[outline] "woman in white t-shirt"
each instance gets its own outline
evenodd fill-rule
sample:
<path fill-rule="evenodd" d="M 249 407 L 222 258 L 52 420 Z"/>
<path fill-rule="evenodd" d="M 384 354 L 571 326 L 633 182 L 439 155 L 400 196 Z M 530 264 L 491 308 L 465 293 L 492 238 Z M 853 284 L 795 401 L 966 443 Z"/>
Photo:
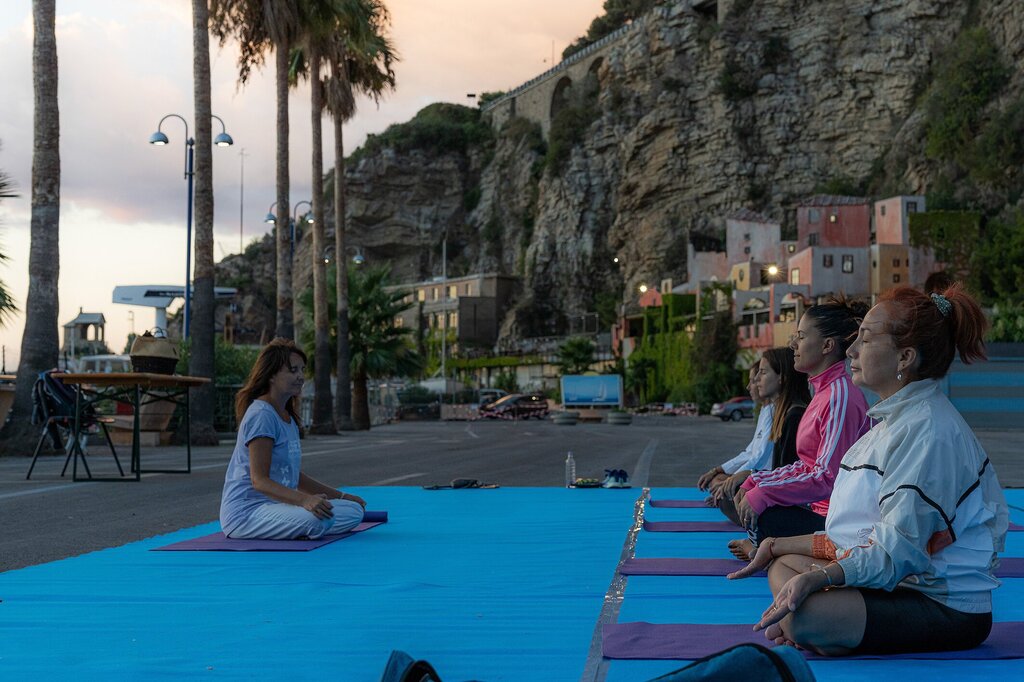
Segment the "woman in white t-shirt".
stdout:
<path fill-rule="evenodd" d="M 366 503 L 361 497 L 341 492 L 301 472 L 301 452 L 297 404 L 303 385 L 307 356 L 290 340 L 279 338 L 269 343 L 260 353 L 244 385 L 236 397 L 236 415 L 239 420 L 237 441 L 226 471 L 220 511 L 222 530 L 230 538 L 261 539 L 317 538 L 349 531 L 361 522 Z"/>

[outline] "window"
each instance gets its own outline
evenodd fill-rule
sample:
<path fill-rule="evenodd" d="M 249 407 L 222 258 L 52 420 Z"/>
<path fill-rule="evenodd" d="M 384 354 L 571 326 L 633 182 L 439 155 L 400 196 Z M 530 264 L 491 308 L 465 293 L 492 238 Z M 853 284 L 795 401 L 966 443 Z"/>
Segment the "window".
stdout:
<path fill-rule="evenodd" d="M 787 245 L 787 251 L 790 255 L 791 254 L 795 253 L 796 249 L 796 245 L 791 243 Z"/>
<path fill-rule="evenodd" d="M 918 202 L 914 201 L 908 201 L 906 207 L 908 214 L 913 213 L 918 213 Z"/>
<path fill-rule="evenodd" d="M 829 218 L 829 222 L 832 223 L 836 223 L 838 219 L 838 210 L 834 209 L 830 215 Z"/>
<path fill-rule="evenodd" d="M 900 274 L 894 274 L 893 277 L 893 282 L 895 283 L 899 283 L 901 279 Z"/>
<path fill-rule="evenodd" d="M 800 272 L 799 268 L 793 268 L 790 272 L 790 283 L 793 285 L 800 285 Z"/>
<path fill-rule="evenodd" d="M 465 295 L 467 296 L 471 296 L 472 294 L 472 284 L 470 283 L 466 283 L 464 288 L 465 290 Z"/>
<path fill-rule="evenodd" d="M 828 268 L 833 268 L 833 254 L 823 254 L 823 267 Z"/>
<path fill-rule="evenodd" d="M 751 247 L 747 246 L 745 247 L 744 248 L 744 253 L 745 255 L 749 255 L 751 252 Z"/>
<path fill-rule="evenodd" d="M 882 204 L 880 207 L 880 215 L 885 217 L 886 213 L 886 205 Z"/>
<path fill-rule="evenodd" d="M 439 298 L 439 291 L 438 287 L 433 287 L 432 290 L 432 300 L 436 302 Z"/>
<path fill-rule="evenodd" d="M 738 274 L 738 278 L 740 282 L 743 282 L 745 277 L 744 270 L 739 270 Z"/>
<path fill-rule="evenodd" d="M 893 267 L 900 267 L 900 259 L 898 258 L 894 258 L 893 261 Z"/>
<path fill-rule="evenodd" d="M 453 329 L 457 328 L 458 322 L 458 312 L 448 312 L 448 328 Z"/>
<path fill-rule="evenodd" d="M 808 246 L 814 246 L 818 245 L 819 241 L 819 237 L 817 233 L 810 233 L 808 236 Z"/>
<path fill-rule="evenodd" d="M 394 320 L 393 326 L 397 328 L 401 328 L 404 326 L 404 322 L 402 318 L 400 317 L 395 317 Z"/>
<path fill-rule="evenodd" d="M 816 208 L 812 208 L 808 210 L 808 222 L 813 223 L 818 223 L 820 220 L 820 210 Z"/>
<path fill-rule="evenodd" d="M 877 261 L 873 260 L 872 263 L 872 267 L 873 269 L 877 269 L 878 265 Z"/>
<path fill-rule="evenodd" d="M 426 299 L 426 293 L 425 289 L 418 289 L 417 292 L 417 300 L 421 302 L 425 301 Z"/>
<path fill-rule="evenodd" d="M 852 273 L 854 270 L 854 260 L 852 255 L 842 255 L 842 273 Z"/>
<path fill-rule="evenodd" d="M 448 288 L 448 298 L 457 298 L 458 296 L 457 285 L 449 285 Z"/>
<path fill-rule="evenodd" d="M 745 241 L 749 241 L 750 239 L 750 233 L 745 233 L 743 237 L 743 238 Z"/>

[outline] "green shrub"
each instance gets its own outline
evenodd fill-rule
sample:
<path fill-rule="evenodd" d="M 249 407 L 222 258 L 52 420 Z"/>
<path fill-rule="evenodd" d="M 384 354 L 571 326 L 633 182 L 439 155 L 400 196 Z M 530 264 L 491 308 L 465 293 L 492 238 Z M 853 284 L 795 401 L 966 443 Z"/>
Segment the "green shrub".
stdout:
<path fill-rule="evenodd" d="M 994 306 L 991 322 L 991 327 L 986 339 L 991 342 L 1024 342 L 1024 303 L 1003 302 Z"/>
<path fill-rule="evenodd" d="M 1010 71 L 1004 64 L 995 43 L 986 28 L 978 27 L 963 31 L 940 62 L 926 105 L 925 129 L 927 136 L 926 152 L 933 158 L 959 161 L 968 166 L 970 149 L 981 124 L 984 108 L 1002 89 L 1009 80 Z"/>
<path fill-rule="evenodd" d="M 419 111 L 414 118 L 405 123 L 393 124 L 379 135 L 369 135 L 363 145 L 353 153 L 349 160 L 354 163 L 368 154 L 376 154 L 386 147 L 402 153 L 419 150 L 436 155 L 447 153 L 465 153 L 469 147 L 488 145 L 493 142 L 493 132 L 491 126 L 481 118 L 479 110 L 454 104 L 434 103 Z"/>
<path fill-rule="evenodd" d="M 726 59 L 719 77 L 719 90 L 726 99 L 736 102 L 750 97 L 757 93 L 757 82 L 756 75 L 749 71 L 748 67 L 741 61 L 730 55 Z"/>
<path fill-rule="evenodd" d="M 588 105 L 568 106 L 560 111 L 552 121 L 547 150 L 545 157 L 545 163 L 552 175 L 560 175 L 571 154 L 572 149 L 583 141 L 587 129 L 598 117 L 600 112 L 595 103 Z"/>

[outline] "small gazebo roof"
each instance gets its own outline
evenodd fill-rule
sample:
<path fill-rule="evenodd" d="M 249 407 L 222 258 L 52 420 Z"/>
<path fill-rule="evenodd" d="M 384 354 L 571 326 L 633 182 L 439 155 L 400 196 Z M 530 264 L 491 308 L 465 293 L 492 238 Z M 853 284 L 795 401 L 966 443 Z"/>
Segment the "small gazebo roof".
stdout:
<path fill-rule="evenodd" d="M 80 312 L 76 318 L 63 325 L 66 328 L 82 325 L 105 325 L 105 316 L 101 313 L 84 313 L 80 307 Z"/>

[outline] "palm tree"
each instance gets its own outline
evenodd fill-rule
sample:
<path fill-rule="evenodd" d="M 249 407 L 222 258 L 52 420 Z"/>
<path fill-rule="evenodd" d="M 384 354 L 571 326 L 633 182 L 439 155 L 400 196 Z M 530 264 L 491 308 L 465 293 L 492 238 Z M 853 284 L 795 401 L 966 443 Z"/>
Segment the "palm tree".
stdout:
<path fill-rule="evenodd" d="M 390 66 L 394 58 L 390 43 L 381 34 L 381 22 L 387 19 L 386 9 L 376 0 L 308 0 L 303 7 L 301 49 L 294 51 L 291 75 L 307 77 L 311 86 L 312 161 L 313 259 L 314 376 L 313 433 L 332 433 L 336 430 L 330 395 L 330 331 L 326 282 L 324 193 L 323 189 L 322 114 L 326 107 L 334 114 L 336 153 L 335 182 L 335 208 L 341 195 L 343 217 L 343 193 L 339 193 L 338 164 L 344 162 L 341 147 L 341 123 L 355 114 L 354 88 L 377 99 L 385 88 L 394 87 L 394 74 Z M 339 272 L 336 289 L 340 281 L 346 313 L 340 317 L 345 328 L 337 331 L 344 357 L 339 357 L 338 393 L 340 402 L 348 408 L 338 413 L 338 424 L 350 429 L 350 379 L 348 357 L 347 278 L 345 259 L 339 256 Z M 336 211 L 336 253 L 344 255 L 343 226 L 341 244 L 337 243 L 340 222 Z M 325 64 L 331 64 L 333 77 L 324 81 L 322 73 Z M 349 77 L 350 72 L 357 75 L 355 82 Z"/>
<path fill-rule="evenodd" d="M 0 327 L 5 326 L 10 320 L 10 316 L 18 311 L 18 309 L 10 292 L 2 280 L 0 280 Z M 0 170 L 0 199 L 7 198 L 13 198 L 17 196 L 13 191 L 13 184 L 9 176 Z M 8 256 L 0 249 L 0 263 L 8 260 Z M 0 414 L 0 424 L 5 415 Z"/>
<path fill-rule="evenodd" d="M 575 337 L 568 340 L 558 348 L 558 363 L 563 375 L 578 375 L 583 374 L 589 370 L 594 361 L 595 346 L 591 340 L 585 337 Z"/>
<path fill-rule="evenodd" d="M 207 0 L 192 0 L 193 13 L 195 157 L 195 258 L 193 289 L 194 305 L 190 333 L 189 374 L 214 379 L 214 278 L 214 247 L 213 228 L 214 206 L 212 170 L 211 95 L 209 45 L 209 16 Z M 199 445 L 216 445 L 218 441 L 213 422 L 216 393 L 215 384 L 211 382 L 195 390 L 190 401 L 191 429 L 192 443 Z"/>
<path fill-rule="evenodd" d="M 288 113 L 289 64 L 290 50 L 299 36 L 302 16 L 300 0 L 210 0 L 210 28 L 223 45 L 231 38 L 236 39 L 240 46 L 239 67 L 239 84 L 245 84 L 253 67 L 263 64 L 268 50 L 275 51 L 275 64 L 277 115 L 276 201 L 277 209 L 276 227 L 277 299 L 276 335 L 287 338 L 294 337 L 291 248 L 289 224 L 290 216 L 288 159 L 289 154 L 288 141 L 289 126 Z"/>
<path fill-rule="evenodd" d="M 408 291 L 387 291 L 388 268 L 379 266 L 350 271 L 350 336 L 353 406 L 352 413 L 353 429 L 362 430 L 370 429 L 367 383 L 369 377 L 409 376 L 419 372 L 423 366 L 423 359 L 415 350 L 408 338 L 412 329 L 394 326 L 394 318 L 413 304 L 403 301 Z"/>
<path fill-rule="evenodd" d="M 338 40 L 329 54 L 331 76 L 327 83 L 326 102 L 334 123 L 335 159 L 333 173 L 333 190 L 335 225 L 335 250 L 338 266 L 336 274 L 337 302 L 337 391 L 335 407 L 335 422 L 341 430 L 353 429 L 351 381 L 351 353 L 346 239 L 345 166 L 343 148 L 343 124 L 356 113 L 355 92 L 365 95 L 377 102 L 384 92 L 395 87 L 394 63 L 398 60 L 398 55 L 386 33 L 390 20 L 388 11 L 381 0 L 359 0 L 365 11 L 347 16 L 363 17 L 349 24 L 345 30 L 337 34 Z"/>
<path fill-rule="evenodd" d="M 55 0 L 33 0 L 33 20 L 34 150 L 33 155 L 29 271 L 29 286 L 26 301 L 26 321 L 22 339 L 14 402 L 9 420 L 0 435 L 0 448 L 7 452 L 27 451 L 34 439 L 30 422 L 32 403 L 31 394 L 38 373 L 55 366 L 59 356 L 58 311 L 60 181 L 58 82 L 58 67 L 55 31 Z"/>

